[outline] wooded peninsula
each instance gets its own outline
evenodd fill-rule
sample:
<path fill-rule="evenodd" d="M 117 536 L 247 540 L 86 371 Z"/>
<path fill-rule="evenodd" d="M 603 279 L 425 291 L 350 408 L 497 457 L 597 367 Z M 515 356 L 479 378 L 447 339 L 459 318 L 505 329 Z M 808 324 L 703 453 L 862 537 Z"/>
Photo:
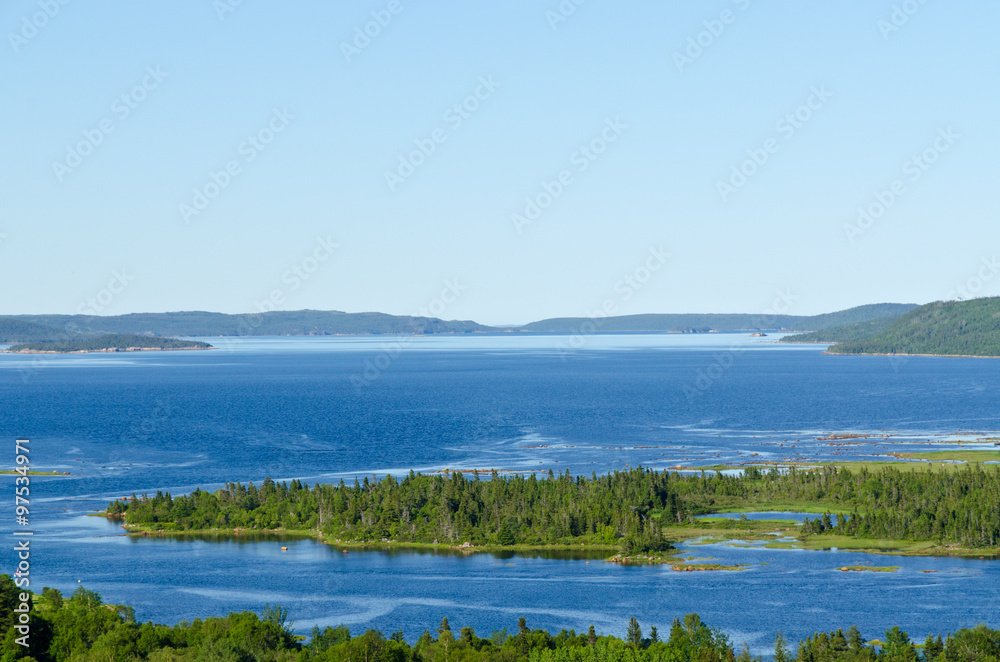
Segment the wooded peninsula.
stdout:
<path fill-rule="evenodd" d="M 195 532 L 244 530 L 297 531 L 313 534 L 335 544 L 433 544 L 479 548 L 585 546 L 615 550 L 624 557 L 662 553 L 671 549 L 671 542 L 688 539 L 714 528 L 732 538 L 739 521 L 706 522 L 697 516 L 737 510 L 790 510 L 818 513 L 790 535 L 815 545 L 845 547 L 844 541 L 895 541 L 921 542 L 920 554 L 985 554 L 1000 544 L 1000 467 L 972 464 L 959 468 L 905 471 L 890 465 L 854 468 L 830 466 L 809 470 L 747 467 L 739 476 L 712 472 L 688 474 L 639 468 L 590 478 L 549 472 L 548 477 L 491 474 L 409 475 L 399 481 L 395 477 L 310 487 L 298 480 L 276 483 L 269 478 L 260 485 L 234 483 L 214 492 L 199 490 L 178 498 L 162 492 L 110 502 L 105 515 L 122 520 L 132 531 Z"/>
<path fill-rule="evenodd" d="M 835 342 L 827 351 L 832 354 L 871 354 L 1000 357 L 1000 327 L 996 324 L 1000 312 L 1000 296 L 961 301 L 933 302 L 909 311 L 896 317 L 886 316 L 800 335 L 783 337 L 780 342 Z"/>

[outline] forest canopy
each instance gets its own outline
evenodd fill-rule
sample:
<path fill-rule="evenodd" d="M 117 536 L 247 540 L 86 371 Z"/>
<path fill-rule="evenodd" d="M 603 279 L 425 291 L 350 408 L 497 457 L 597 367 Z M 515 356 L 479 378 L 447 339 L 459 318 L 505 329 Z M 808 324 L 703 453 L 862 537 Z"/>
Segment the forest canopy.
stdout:
<path fill-rule="evenodd" d="M 673 619 L 668 631 L 661 634 L 655 626 L 645 627 L 633 617 L 627 623 L 624 638 L 597 633 L 592 624 L 584 634 L 564 629 L 554 635 L 543 629 L 531 629 L 524 617 L 504 629 L 482 638 L 470 627 L 451 626 L 445 614 L 439 624 L 427 624 L 427 629 L 410 644 L 401 630 L 387 636 L 375 628 L 353 635 L 346 626 L 314 628 L 307 639 L 294 634 L 287 609 L 266 604 L 259 614 L 248 611 L 181 622 L 172 626 L 137 621 L 133 607 L 104 604 L 101 595 L 79 586 L 69 598 L 52 588 L 44 588 L 40 595 L 16 587 L 10 575 L 0 575 L 0 632 L 6 633 L 0 646 L 0 656 L 4 661 L 47 662 L 196 662 L 207 661 L 232 662 L 434 662 L 440 660 L 481 662 L 750 662 L 757 659 L 745 648 L 737 654 L 728 636 L 704 623 L 696 613 Z M 883 643 L 868 643 L 856 627 L 811 635 L 792 650 L 780 634 L 776 637 L 772 659 L 778 662 L 988 662 L 1000 660 L 1000 632 L 979 626 L 946 636 L 928 636 L 920 648 L 898 626 L 886 631 Z M 30 605 L 29 636 L 19 633 L 15 607 L 25 594 Z"/>
<path fill-rule="evenodd" d="M 753 467 L 736 476 L 705 472 L 693 475 L 639 468 L 590 478 L 550 472 L 547 478 L 474 474 L 471 479 L 458 472 L 446 476 L 411 473 L 400 481 L 393 477 L 311 487 L 298 480 L 279 484 L 267 478 L 261 485 L 232 483 L 212 493 L 198 489 L 185 497 L 159 493 L 110 502 L 106 514 L 147 530 L 186 531 L 217 529 L 299 530 L 315 532 L 338 541 L 436 543 L 470 543 L 474 545 L 546 545 L 586 543 L 617 546 L 626 554 L 666 550 L 671 527 L 688 524 L 696 516 L 728 509 L 754 509 L 778 502 L 799 502 L 842 514 L 835 518 L 829 514 L 805 525 L 806 534 L 838 533 L 864 538 L 925 541 L 976 548 L 1000 545 L 1000 469 L 972 465 L 959 470 L 904 471 L 890 466 L 852 470 L 830 466 L 817 470 L 764 471 Z"/>

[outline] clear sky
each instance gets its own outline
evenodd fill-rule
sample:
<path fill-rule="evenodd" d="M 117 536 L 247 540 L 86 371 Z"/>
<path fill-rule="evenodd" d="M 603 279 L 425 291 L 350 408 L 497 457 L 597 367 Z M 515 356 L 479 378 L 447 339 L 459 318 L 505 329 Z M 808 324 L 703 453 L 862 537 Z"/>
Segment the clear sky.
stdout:
<path fill-rule="evenodd" d="M 589 313 L 611 299 L 616 312 L 766 312 L 782 294 L 792 314 L 813 314 L 882 301 L 922 303 L 951 296 L 999 294 L 997 177 L 1000 133 L 997 126 L 1000 4 L 983 0 L 851 0 L 840 2 L 717 0 L 711 2 L 578 0 L 294 2 L 256 0 L 102 3 L 62 0 L 9 0 L 2 5 L 0 196 L 0 314 L 204 310 L 239 313 L 270 306 L 411 314 L 434 303 L 450 286 L 440 317 L 502 324 Z"/>

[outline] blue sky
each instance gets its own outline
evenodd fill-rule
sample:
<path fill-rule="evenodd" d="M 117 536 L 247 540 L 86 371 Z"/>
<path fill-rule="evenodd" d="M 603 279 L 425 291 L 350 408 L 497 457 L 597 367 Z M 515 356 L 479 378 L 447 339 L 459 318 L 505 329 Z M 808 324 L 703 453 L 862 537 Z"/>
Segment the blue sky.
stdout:
<path fill-rule="evenodd" d="M 821 3 L 716 0 L 712 2 L 465 2 L 404 0 L 348 3 L 209 0 L 174 3 L 98 3 L 9 0 L 0 10 L 3 143 L 0 178 L 0 314 L 193 310 L 249 312 L 265 307 L 415 313 L 452 287 L 441 317 L 503 324 L 589 313 L 611 300 L 616 312 L 766 312 L 782 297 L 790 314 L 815 314 L 875 301 L 925 302 L 953 295 L 1000 295 L 995 263 L 998 202 L 994 194 L 998 152 L 996 3 L 875 0 Z"/>

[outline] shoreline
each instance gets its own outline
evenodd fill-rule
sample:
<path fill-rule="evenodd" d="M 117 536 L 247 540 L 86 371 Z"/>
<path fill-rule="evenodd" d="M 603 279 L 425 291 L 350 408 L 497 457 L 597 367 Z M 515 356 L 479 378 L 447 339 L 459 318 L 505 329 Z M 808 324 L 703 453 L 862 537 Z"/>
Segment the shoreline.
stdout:
<path fill-rule="evenodd" d="M 944 358 L 967 358 L 990 359 L 998 359 L 1000 356 L 956 354 L 927 354 L 881 353 L 852 353 L 830 352 L 829 350 L 821 352 L 823 354 L 841 356 L 876 356 L 899 357 L 921 357 Z M 814 343 L 817 344 L 825 344 L 823 343 Z"/>
<path fill-rule="evenodd" d="M 347 553 L 351 550 L 362 552 L 373 551 L 386 551 L 390 549 L 423 551 L 460 552 L 464 554 L 517 552 L 605 552 L 614 554 L 606 557 L 595 557 L 591 559 L 626 565 L 643 564 L 673 564 L 681 562 L 680 558 L 673 556 L 658 556 L 653 554 L 629 556 L 622 556 L 614 545 L 587 543 L 569 543 L 534 545 L 529 544 L 509 545 L 482 545 L 396 541 L 346 541 L 328 538 L 318 532 L 283 529 L 197 529 L 178 531 L 152 529 L 123 523 L 121 527 L 125 530 L 125 535 L 139 537 L 191 537 L 195 538 L 218 537 L 237 538 L 244 536 L 266 535 L 315 540 L 320 543 Z M 90 514 L 115 521 L 120 519 L 101 513 Z"/>
<path fill-rule="evenodd" d="M 122 349 L 118 348 L 110 348 L 86 350 L 71 350 L 67 351 L 47 350 L 32 350 L 32 349 L 13 351 L 9 349 L 0 350 L 0 353 L 15 354 L 76 354 L 99 353 L 119 353 L 149 351 L 200 351 L 218 349 L 217 347 L 212 346 L 208 347 L 186 347 L 164 348 L 155 348 L 131 347 Z"/>
<path fill-rule="evenodd" d="M 71 472 L 28 470 L 25 475 L 34 476 L 68 476 L 72 475 Z M 0 475 L 22 475 L 19 471 L 6 469 L 0 470 Z"/>
<path fill-rule="evenodd" d="M 178 530 L 155 529 L 139 525 L 132 525 L 122 522 L 121 527 L 127 535 L 143 537 L 188 537 L 222 536 L 231 537 L 262 535 L 284 536 L 300 538 L 310 538 L 329 546 L 348 549 L 385 548 L 414 549 L 448 551 L 459 551 L 467 553 L 518 551 L 603 552 L 614 552 L 618 548 L 613 545 L 588 543 L 566 543 L 537 545 L 525 544 L 504 546 L 500 545 L 480 545 L 387 540 L 377 541 L 355 541 L 330 538 L 316 531 L 287 529 L 257 529 L 225 528 Z M 119 522 L 119 518 L 100 512 L 91 515 Z"/>
<path fill-rule="evenodd" d="M 951 470 L 958 470 L 974 465 L 981 466 L 995 466 L 988 463 L 1000 463 L 999 452 L 994 445 L 988 448 L 965 451 L 955 451 L 954 454 L 967 453 L 990 453 L 991 457 L 979 459 L 972 458 L 958 459 L 923 457 L 915 453 L 913 457 L 904 457 L 894 460 L 845 460 L 840 462 L 806 461 L 784 461 L 770 460 L 752 461 L 736 464 L 722 464 L 698 466 L 671 466 L 666 470 L 681 472 L 706 472 L 739 471 L 752 468 L 763 470 L 775 468 L 780 469 L 794 469 L 804 471 L 814 471 L 826 467 L 835 467 L 853 472 L 864 469 L 874 470 L 882 468 L 892 468 L 904 471 L 940 469 Z M 937 453 L 946 453 L 950 451 L 929 451 L 928 454 Z M 742 509 L 748 513 L 754 509 Z"/>
<path fill-rule="evenodd" d="M 177 531 L 153 529 L 122 523 L 125 535 L 139 537 L 190 537 L 194 538 L 269 535 L 313 540 L 346 553 L 397 550 L 460 552 L 464 554 L 536 552 L 609 552 L 610 556 L 590 559 L 625 565 L 687 565 L 680 555 L 688 553 L 675 547 L 661 554 L 653 553 L 622 556 L 615 545 L 590 543 L 566 543 L 537 545 L 525 544 L 504 546 L 393 541 L 345 541 L 326 537 L 314 531 L 279 529 L 204 529 Z M 892 556 L 1000 560 L 1000 548 L 969 548 L 941 545 L 932 541 L 916 541 L 858 538 L 834 535 L 813 535 L 793 540 L 776 540 L 766 531 L 741 531 L 735 528 L 710 528 L 691 525 L 665 528 L 664 536 L 671 545 L 685 544 L 693 546 L 730 542 L 763 542 L 762 549 L 797 549 L 805 551 L 828 551 L 833 550 Z M 114 521 L 122 520 L 103 513 L 91 514 Z M 774 526 L 775 530 L 789 532 L 789 526 Z"/>

